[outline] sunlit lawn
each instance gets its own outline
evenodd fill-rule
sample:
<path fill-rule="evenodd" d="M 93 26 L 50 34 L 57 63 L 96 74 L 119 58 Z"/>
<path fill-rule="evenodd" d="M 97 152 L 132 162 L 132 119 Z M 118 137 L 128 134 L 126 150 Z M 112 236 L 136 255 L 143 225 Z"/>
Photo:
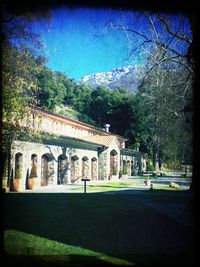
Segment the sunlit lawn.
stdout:
<path fill-rule="evenodd" d="M 110 182 L 101 184 L 87 185 L 86 188 L 87 192 L 101 192 L 110 191 L 114 191 L 122 189 L 131 188 L 135 187 L 137 185 L 144 185 L 144 182 L 142 181 L 139 183 L 130 182 L 126 181 L 128 182 Z M 83 191 L 83 186 L 74 186 L 76 187 L 72 187 L 71 190 L 79 191 Z"/>
<path fill-rule="evenodd" d="M 87 249 L 77 246 L 70 245 L 45 238 L 14 230 L 6 230 L 4 234 L 5 241 L 5 250 L 11 255 L 16 255 L 21 256 L 19 255 L 40 256 L 52 256 L 59 261 L 61 260 L 68 263 L 74 256 L 74 258 L 82 256 L 82 261 L 88 262 L 88 256 L 90 260 L 89 263 L 91 264 L 100 261 L 106 264 L 129 265 L 131 265 L 131 262 L 104 254 Z M 46 261 L 49 262 L 51 261 L 52 257 L 46 257 Z"/>
<path fill-rule="evenodd" d="M 166 194 L 158 190 L 154 192 L 144 191 L 139 195 L 111 195 L 98 193 L 86 194 L 53 193 L 31 194 L 3 194 L 5 232 L 4 247 L 7 255 L 17 255 L 19 261 L 19 255 L 27 255 L 26 260 L 33 256 L 30 261 L 54 262 L 66 265 L 80 266 L 84 262 L 92 265 L 97 264 L 131 265 L 166 264 L 182 262 L 184 254 L 184 262 L 190 262 L 192 258 L 192 228 L 188 227 L 161 213 L 141 203 L 148 201 L 161 204 L 172 203 L 178 204 L 187 202 L 190 209 L 191 201 L 191 195 L 186 192 L 176 191 L 178 192 L 170 191 Z M 13 262 L 17 261 L 15 257 Z M 9 259 L 12 261 L 13 256 Z"/>
<path fill-rule="evenodd" d="M 127 181 L 123 182 L 110 182 L 103 184 L 99 184 L 87 185 L 86 188 L 86 192 L 101 192 L 114 191 L 126 189 L 130 188 L 134 188 L 137 186 L 144 186 L 144 178 L 140 180 L 142 181 L 132 182 Z M 154 191 L 155 190 L 167 190 L 174 191 L 185 190 L 185 187 L 181 186 L 177 188 L 169 187 L 169 185 L 155 184 L 153 186 Z M 74 191 L 83 192 L 84 190 L 83 184 L 82 186 L 75 186 L 71 188 L 70 189 L 71 190 Z M 70 190 L 69 189 L 67 187 L 66 189 Z M 150 187 L 146 187 L 147 189 Z"/>

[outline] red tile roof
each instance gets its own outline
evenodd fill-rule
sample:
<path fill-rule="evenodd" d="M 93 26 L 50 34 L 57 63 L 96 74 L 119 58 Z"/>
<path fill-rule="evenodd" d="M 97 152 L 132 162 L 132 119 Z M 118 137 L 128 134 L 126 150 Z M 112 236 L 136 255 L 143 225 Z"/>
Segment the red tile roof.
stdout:
<path fill-rule="evenodd" d="M 81 139 L 87 141 L 98 144 L 103 145 L 106 147 L 110 147 L 109 146 L 113 140 L 117 140 L 116 141 L 120 147 L 120 144 L 116 136 L 111 135 L 107 136 L 99 136 L 97 135 L 95 136 L 81 137 Z"/>

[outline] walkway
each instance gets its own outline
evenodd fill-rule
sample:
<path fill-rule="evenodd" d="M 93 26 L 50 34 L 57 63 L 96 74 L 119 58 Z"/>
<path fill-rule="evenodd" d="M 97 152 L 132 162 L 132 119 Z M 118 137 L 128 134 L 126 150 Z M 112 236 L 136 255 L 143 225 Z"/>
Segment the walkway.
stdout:
<path fill-rule="evenodd" d="M 84 186 L 83 181 L 82 183 L 72 184 L 60 185 L 50 186 L 46 186 L 31 190 L 25 190 L 21 192 L 25 193 L 83 193 L 84 191 Z M 111 192 L 112 191 L 104 192 L 102 193 L 115 193 L 119 191 L 130 190 L 138 190 L 136 191 L 143 190 L 149 190 L 149 187 L 145 186 L 137 185 L 136 186 L 128 188 L 119 188 L 118 190 Z M 87 186 L 92 185 L 104 184 L 107 182 L 103 181 L 105 182 L 88 183 Z M 95 193 L 100 191 L 96 190 L 98 191 L 90 191 L 90 192 L 86 190 L 88 194 L 89 193 Z"/>
<path fill-rule="evenodd" d="M 134 194 L 132 193 L 138 194 L 139 192 L 149 190 L 150 187 L 144 185 L 144 181 L 146 178 L 145 176 L 144 179 L 131 176 L 127 180 L 107 181 L 89 181 L 87 182 L 87 186 L 94 185 L 100 186 L 101 184 L 106 185 L 104 184 L 115 183 L 128 183 L 133 182 L 134 184 L 129 187 L 125 186 L 124 188 L 119 188 L 112 191 L 101 191 L 103 193 L 110 194 L 122 193 L 125 194 Z M 83 193 L 84 191 L 84 181 L 79 181 L 81 182 L 62 185 L 46 186 L 45 186 L 31 190 L 25 190 L 21 192 L 26 193 Z M 150 177 L 150 179 L 151 183 L 155 186 L 169 187 L 169 183 L 173 181 L 174 182 L 179 184 L 182 188 L 183 189 L 189 189 L 191 182 L 191 180 L 189 179 L 173 177 L 161 177 L 153 178 L 155 177 Z M 87 193 L 95 193 L 100 191 L 100 190 L 97 189 L 96 191 L 94 190 L 87 191 Z"/>

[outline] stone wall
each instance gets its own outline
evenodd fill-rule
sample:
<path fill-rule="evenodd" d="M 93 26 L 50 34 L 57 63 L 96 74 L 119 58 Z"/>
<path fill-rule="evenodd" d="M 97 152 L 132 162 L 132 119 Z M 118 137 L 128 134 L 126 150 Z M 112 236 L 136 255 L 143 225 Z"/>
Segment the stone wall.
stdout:
<path fill-rule="evenodd" d="M 128 167 L 128 176 L 131 172 L 131 175 L 137 175 L 139 170 L 142 171 L 146 171 L 146 167 L 147 155 L 139 152 L 140 153 L 135 153 L 137 154 L 133 156 L 129 156 L 121 155 L 121 163 L 123 160 L 127 162 L 126 163 Z"/>
<path fill-rule="evenodd" d="M 21 178 L 19 180 L 19 190 L 21 191 L 27 189 L 27 181 L 30 175 L 33 164 L 33 157 L 37 158 L 37 162 L 36 167 L 37 177 L 35 180 L 35 187 L 56 185 L 62 183 L 79 182 L 84 177 L 94 180 L 121 180 L 120 173 L 123 169 L 123 160 L 128 168 L 128 176 L 137 175 L 139 168 L 144 171 L 146 159 L 141 153 L 135 154 L 135 156 L 127 156 L 120 153 L 120 146 L 116 137 L 109 145 L 109 147 L 104 147 L 102 151 L 91 150 L 91 147 L 87 149 L 82 149 L 67 147 L 64 148 L 60 146 L 21 141 L 14 141 L 11 152 L 11 167 L 12 179 L 14 179 L 16 170 L 15 169 L 16 160 L 15 159 L 17 154 L 20 153 L 21 157 L 20 161 L 22 172 Z M 114 159 L 113 161 L 116 171 L 115 175 L 113 175 L 111 170 L 112 166 L 111 161 L 111 154 Z"/>
<path fill-rule="evenodd" d="M 60 135 L 78 138 L 91 136 L 96 135 L 105 135 L 106 133 L 100 129 L 97 128 L 92 126 L 60 115 L 33 107 L 27 115 L 26 113 L 26 118 L 21 122 L 23 126 L 31 128 L 35 130 L 47 132 L 51 134 Z"/>
<path fill-rule="evenodd" d="M 108 176 L 107 163 L 107 156 L 108 158 L 107 151 L 106 150 L 102 151 L 99 155 L 98 159 L 99 163 L 98 168 L 98 180 L 107 180 Z"/>
<path fill-rule="evenodd" d="M 14 141 L 11 152 L 11 160 L 12 178 L 16 177 L 15 176 L 15 156 L 18 152 L 22 154 L 22 176 L 19 180 L 20 184 L 19 190 L 21 191 L 26 189 L 27 180 L 30 174 L 32 166 L 32 162 L 31 158 L 33 154 L 37 156 L 37 172 L 38 176 L 35 180 L 35 187 L 40 187 L 42 182 L 42 165 L 43 167 L 42 159 L 45 155 L 52 158 L 48 163 L 48 172 L 49 172 L 48 185 L 58 185 L 58 160 L 59 156 L 63 155 L 62 147 L 58 146 L 50 145 L 46 145 L 38 143 L 19 141 Z M 73 157 L 77 157 L 76 166 L 75 164 L 76 172 L 76 178 L 82 178 L 82 172 L 81 168 L 82 158 L 87 157 L 88 159 L 87 174 L 90 179 L 91 171 L 91 162 L 94 157 L 97 161 L 98 166 L 98 156 L 97 151 L 82 149 L 67 148 L 65 156 L 69 159 L 66 161 L 67 173 L 68 178 L 66 182 L 71 182 L 70 168 L 71 158 Z M 97 175 L 94 177 L 98 178 Z"/>

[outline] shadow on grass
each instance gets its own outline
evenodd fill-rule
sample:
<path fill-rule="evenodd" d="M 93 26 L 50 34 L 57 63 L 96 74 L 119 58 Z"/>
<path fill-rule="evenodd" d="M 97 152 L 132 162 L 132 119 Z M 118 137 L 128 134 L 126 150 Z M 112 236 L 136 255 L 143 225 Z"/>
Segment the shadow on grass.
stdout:
<path fill-rule="evenodd" d="M 75 255 L 71 254 L 73 255 L 63 256 L 13 256 L 4 256 L 4 259 L 7 263 L 9 267 L 12 263 L 13 264 L 28 266 L 59 266 L 89 266 L 87 265 L 94 266 L 114 266 L 114 264 L 104 263 L 106 262 L 97 258 L 98 257 L 90 256 Z"/>
<path fill-rule="evenodd" d="M 192 229 L 181 224 L 166 215 L 161 214 L 150 208 L 142 204 L 138 206 L 138 199 L 155 199 L 163 193 L 159 189 L 159 192 L 143 192 L 139 195 L 113 194 L 113 195 L 98 193 L 87 194 L 55 193 L 29 193 L 3 194 L 3 207 L 4 229 L 12 229 L 23 232 L 57 241 L 66 244 L 77 246 L 88 249 L 139 264 L 146 262 L 145 265 L 149 265 L 149 258 L 155 265 L 158 259 L 161 264 L 176 262 L 191 262 L 193 245 L 192 234 Z M 170 191 L 166 198 L 166 192 L 164 192 L 162 201 L 170 201 L 171 198 L 179 202 L 191 201 L 191 197 L 187 193 Z M 69 255 L 70 264 L 78 264 L 84 259 L 89 262 L 98 260 L 92 257 Z M 137 199 L 137 204 L 134 204 L 134 199 Z M 184 261 L 182 256 L 184 253 L 185 256 Z M 99 265 L 102 262 L 95 262 Z"/>

